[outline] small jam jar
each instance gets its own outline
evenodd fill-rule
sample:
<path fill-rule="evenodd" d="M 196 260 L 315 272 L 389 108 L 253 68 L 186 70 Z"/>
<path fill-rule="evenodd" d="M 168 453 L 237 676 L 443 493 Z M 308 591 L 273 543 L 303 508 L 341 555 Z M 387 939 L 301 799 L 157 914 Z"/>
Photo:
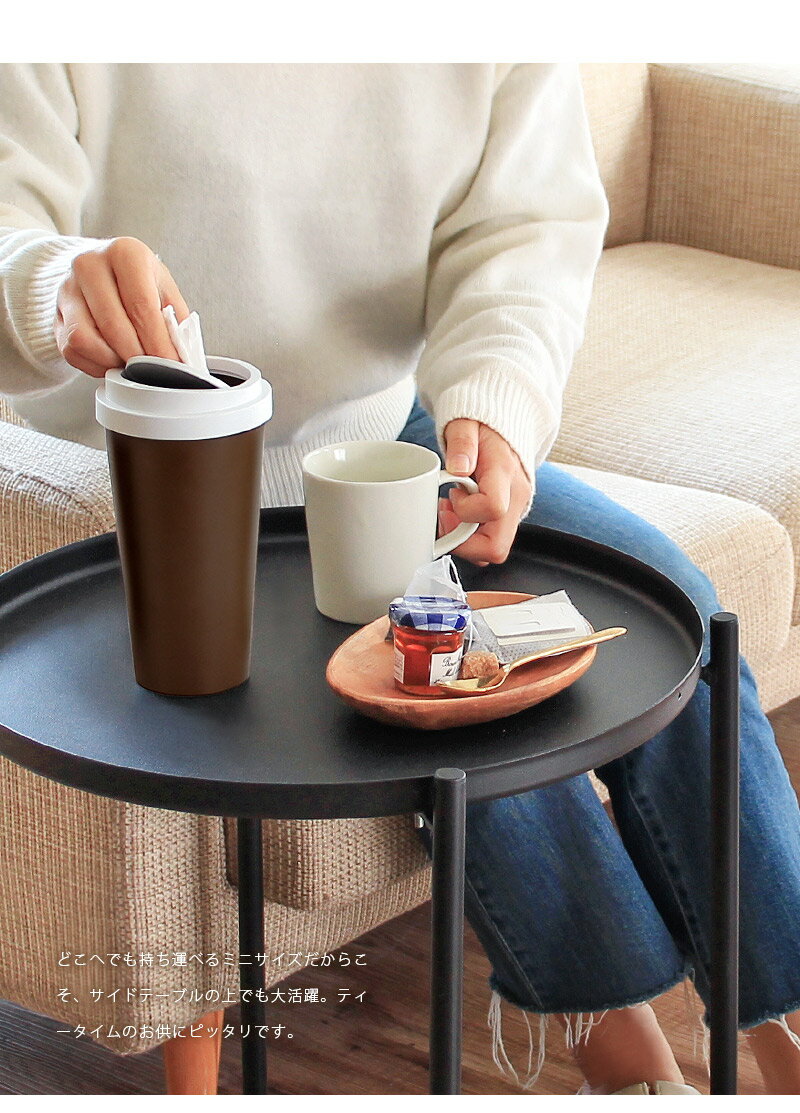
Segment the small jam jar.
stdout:
<path fill-rule="evenodd" d="M 394 672 L 395 686 L 411 694 L 427 696 L 444 694 L 436 686 L 438 682 L 456 679 L 459 673 L 464 647 L 465 634 L 469 624 L 471 609 L 467 603 L 452 598 L 432 596 L 407 596 L 393 600 L 388 607 L 394 646 Z"/>

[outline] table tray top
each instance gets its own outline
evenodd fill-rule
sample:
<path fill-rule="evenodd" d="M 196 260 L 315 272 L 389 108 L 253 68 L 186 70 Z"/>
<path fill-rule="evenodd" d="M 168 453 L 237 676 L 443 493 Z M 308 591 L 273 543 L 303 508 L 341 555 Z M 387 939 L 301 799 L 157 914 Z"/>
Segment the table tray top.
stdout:
<path fill-rule="evenodd" d="M 703 622 L 690 600 L 670 579 L 617 550 L 560 531 L 522 524 L 508 562 L 483 569 L 457 561 L 465 589 L 523 591 L 539 595 L 564 588 L 595 629 L 624 624 L 629 634 L 602 647 L 591 669 L 572 686 L 546 702 L 504 720 L 433 733 L 380 725 L 348 708 L 326 685 L 325 669 L 332 652 L 357 628 L 322 617 L 315 609 L 303 510 L 293 508 L 261 511 L 251 680 L 232 691 L 209 697 L 179 698 L 157 695 L 138 686 L 133 676 L 121 573 L 114 532 L 76 543 L 22 564 L 0 576 L 0 753 L 43 776 L 98 794 L 151 806 L 209 814 L 302 819 L 388 815 L 428 808 L 432 774 L 441 766 L 465 769 L 469 800 L 512 794 L 577 774 L 620 756 L 664 728 L 689 700 L 699 677 Z"/>

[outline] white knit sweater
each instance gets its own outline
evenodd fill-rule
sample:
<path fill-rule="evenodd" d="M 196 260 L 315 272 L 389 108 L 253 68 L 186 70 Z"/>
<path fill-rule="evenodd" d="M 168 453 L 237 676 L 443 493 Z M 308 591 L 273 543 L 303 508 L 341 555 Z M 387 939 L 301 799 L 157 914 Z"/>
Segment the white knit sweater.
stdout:
<path fill-rule="evenodd" d="M 302 502 L 299 461 L 312 447 L 345 439 L 394 439 L 405 423 L 416 388 L 441 430 L 452 417 L 473 417 L 503 434 L 532 476 L 558 434 L 563 387 L 582 331 L 608 213 L 594 157 L 576 67 L 560 65 L 6 65 L 0 65 L 0 280 L 4 311 L 0 340 L 0 390 L 35 429 L 102 448 L 104 435 L 92 416 L 96 382 L 61 360 L 53 335 L 56 292 L 76 254 L 116 235 L 137 236 L 159 254 L 202 321 L 208 353 L 245 358 L 273 383 L 276 414 L 267 427 L 265 502 L 276 506 Z"/>

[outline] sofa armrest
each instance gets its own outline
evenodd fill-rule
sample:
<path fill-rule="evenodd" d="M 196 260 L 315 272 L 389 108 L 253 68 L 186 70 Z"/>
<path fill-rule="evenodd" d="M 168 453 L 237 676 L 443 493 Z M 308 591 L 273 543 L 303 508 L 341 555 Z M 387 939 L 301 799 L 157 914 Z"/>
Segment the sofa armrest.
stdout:
<path fill-rule="evenodd" d="M 114 529 L 114 516 L 106 454 L 101 451 L 46 435 L 30 429 L 0 422 L 0 572 L 58 546 Z"/>
<path fill-rule="evenodd" d="M 653 111 L 653 145 L 645 239 L 680 244 L 784 267 L 800 269 L 800 66 L 784 66 L 652 64 L 650 68 Z"/>

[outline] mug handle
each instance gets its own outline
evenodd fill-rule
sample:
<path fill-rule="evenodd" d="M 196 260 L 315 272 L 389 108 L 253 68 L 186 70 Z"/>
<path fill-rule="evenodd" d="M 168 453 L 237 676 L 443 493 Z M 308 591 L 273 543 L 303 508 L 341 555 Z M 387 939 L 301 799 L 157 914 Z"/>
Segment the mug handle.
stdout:
<path fill-rule="evenodd" d="M 466 541 L 478 528 L 479 523 L 462 523 L 454 529 L 438 538 L 434 543 L 433 559 L 437 559 L 446 554 Z M 439 476 L 439 486 L 448 483 L 453 483 L 461 487 L 471 494 L 477 493 L 479 489 L 478 485 L 473 479 L 460 476 L 453 476 L 449 472 L 442 470 Z"/>

